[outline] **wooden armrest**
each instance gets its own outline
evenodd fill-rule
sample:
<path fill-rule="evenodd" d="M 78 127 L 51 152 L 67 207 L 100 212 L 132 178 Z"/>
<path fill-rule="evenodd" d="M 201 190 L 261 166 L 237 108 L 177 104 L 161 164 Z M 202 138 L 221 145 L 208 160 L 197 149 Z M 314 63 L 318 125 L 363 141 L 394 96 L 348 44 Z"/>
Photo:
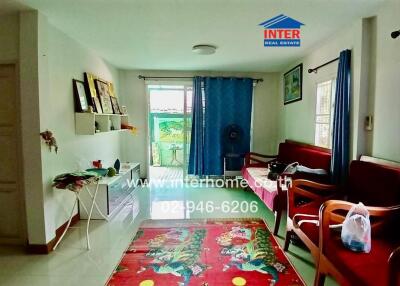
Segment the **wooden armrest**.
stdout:
<path fill-rule="evenodd" d="M 321 198 L 321 195 L 319 195 L 315 193 L 299 188 L 295 187 L 291 187 L 293 188 L 289 188 L 289 196 L 293 196 L 294 199 L 296 196 L 300 196 L 315 200 L 317 200 Z"/>
<path fill-rule="evenodd" d="M 389 258 L 389 284 L 387 285 L 400 285 L 400 246 L 392 252 Z"/>
<path fill-rule="evenodd" d="M 297 195 L 303 196 L 312 199 L 319 199 L 325 196 L 333 191 L 337 191 L 337 187 L 334 185 L 330 185 L 318 183 L 306 180 L 300 179 L 293 181 L 289 189 L 289 196 L 293 196 L 293 198 Z M 305 189 L 302 187 L 307 187 L 311 188 L 314 192 Z M 324 191 L 319 194 L 320 192 L 318 191 Z"/>
<path fill-rule="evenodd" d="M 301 179 L 297 179 L 292 182 L 292 186 L 295 187 L 300 188 L 298 187 L 303 186 L 310 187 L 316 190 L 325 190 L 329 191 L 332 190 L 336 190 L 338 189 L 337 186 L 333 185 L 319 183 L 307 180 Z"/>
<path fill-rule="evenodd" d="M 333 199 L 337 192 L 337 187 L 334 185 L 328 185 L 314 182 L 302 179 L 297 179 L 299 180 L 294 180 L 288 190 L 288 208 L 290 213 L 291 208 L 295 207 L 296 199 L 297 197 L 301 197 L 305 198 L 309 200 L 308 204 L 313 204 L 319 207 L 325 200 Z M 312 191 L 304 188 L 304 187 L 308 187 L 312 189 Z"/>
<path fill-rule="evenodd" d="M 335 211 L 341 210 L 348 211 L 356 204 L 347 201 L 339 200 L 329 200 L 324 203 L 322 207 L 321 206 L 320 214 L 324 215 L 333 213 Z M 396 206 L 384 207 L 376 207 L 366 206 L 366 208 L 369 212 L 370 216 L 385 218 L 393 214 L 393 212 L 400 212 L 400 205 L 394 205 Z"/>
<path fill-rule="evenodd" d="M 323 203 L 321 207 L 319 212 L 320 228 L 320 247 L 323 252 L 323 242 L 330 239 L 330 232 L 329 225 L 332 223 L 342 223 L 346 216 L 335 213 L 338 211 L 349 211 L 355 204 L 350 202 L 339 200 L 330 200 Z M 376 217 L 382 219 L 376 222 L 371 222 L 371 231 L 378 234 L 385 221 L 385 219 L 394 215 L 400 215 L 400 205 L 395 206 L 387 207 L 374 207 L 366 206 L 369 213 L 370 217 Z"/>
<path fill-rule="evenodd" d="M 250 152 L 245 155 L 245 165 L 247 166 L 251 164 L 251 162 L 255 162 L 263 164 L 267 164 L 267 163 L 272 160 L 261 160 L 264 159 L 276 159 L 277 157 L 277 155 L 268 155 L 252 152 Z M 261 158 L 263 159 L 260 159 Z"/>
<path fill-rule="evenodd" d="M 277 158 L 278 155 L 269 155 L 252 152 L 250 152 L 245 155 L 247 156 L 251 156 L 249 157 L 254 156 L 264 158 Z"/>

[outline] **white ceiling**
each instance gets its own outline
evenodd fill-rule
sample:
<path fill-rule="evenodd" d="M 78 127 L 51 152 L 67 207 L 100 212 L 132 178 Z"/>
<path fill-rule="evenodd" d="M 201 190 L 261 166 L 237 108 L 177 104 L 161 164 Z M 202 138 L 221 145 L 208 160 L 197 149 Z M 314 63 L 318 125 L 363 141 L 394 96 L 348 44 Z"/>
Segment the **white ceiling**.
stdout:
<path fill-rule="evenodd" d="M 47 16 L 50 22 L 68 35 L 94 50 L 111 63 L 120 68 L 133 69 L 246 71 L 279 71 L 338 30 L 345 27 L 358 18 L 374 15 L 379 6 L 385 0 L 226 0 L 18 0 L 19 3 L 38 10 Z M 306 24 L 302 28 L 302 46 L 298 48 L 263 48 L 263 28 L 257 24 L 280 14 L 284 14 Z M 193 54 L 191 49 L 194 44 L 215 44 L 218 48 L 215 55 L 205 56 Z"/>

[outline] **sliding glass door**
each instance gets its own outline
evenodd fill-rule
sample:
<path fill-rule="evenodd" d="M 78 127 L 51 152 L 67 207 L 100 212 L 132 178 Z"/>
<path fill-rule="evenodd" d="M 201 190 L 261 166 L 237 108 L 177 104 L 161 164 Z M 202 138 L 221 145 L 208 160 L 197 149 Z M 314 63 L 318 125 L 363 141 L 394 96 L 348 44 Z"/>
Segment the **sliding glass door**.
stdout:
<path fill-rule="evenodd" d="M 147 84 L 149 100 L 149 111 L 148 115 L 149 123 L 149 151 L 150 180 L 158 179 L 159 180 L 181 180 L 186 177 L 189 157 L 191 124 L 192 96 L 192 85 Z"/>

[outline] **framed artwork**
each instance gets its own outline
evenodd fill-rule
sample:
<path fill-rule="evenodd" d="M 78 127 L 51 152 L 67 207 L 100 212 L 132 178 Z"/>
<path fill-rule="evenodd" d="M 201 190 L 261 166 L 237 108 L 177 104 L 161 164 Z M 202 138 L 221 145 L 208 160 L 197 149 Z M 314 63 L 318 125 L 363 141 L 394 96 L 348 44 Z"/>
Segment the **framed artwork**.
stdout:
<path fill-rule="evenodd" d="M 97 97 L 97 94 L 95 84 L 95 80 L 98 78 L 94 75 L 86 72 L 84 74 L 84 79 L 87 86 L 89 95 L 93 98 Z"/>
<path fill-rule="evenodd" d="M 295 67 L 289 71 L 284 74 L 284 105 L 294 102 L 298 101 L 302 99 L 302 84 L 303 68 L 303 64 L 299 64 L 299 65 Z"/>
<path fill-rule="evenodd" d="M 94 105 L 95 107 L 95 111 L 100 114 L 104 113 L 102 112 L 102 108 L 98 97 L 94 97 L 96 98 L 93 98 Z"/>
<path fill-rule="evenodd" d="M 117 114 L 121 114 L 121 111 L 119 106 L 118 101 L 116 97 L 111 97 L 111 101 L 114 113 Z"/>
<path fill-rule="evenodd" d="M 75 108 L 76 112 L 87 112 L 89 109 L 89 105 L 88 101 L 85 87 L 85 83 L 82 81 L 73 79 L 73 85 L 75 104 Z"/>
<path fill-rule="evenodd" d="M 97 94 L 99 95 L 99 97 L 102 109 L 102 112 L 108 114 L 113 114 L 113 109 L 109 92 L 108 85 L 106 82 L 96 79 L 95 82 Z"/>

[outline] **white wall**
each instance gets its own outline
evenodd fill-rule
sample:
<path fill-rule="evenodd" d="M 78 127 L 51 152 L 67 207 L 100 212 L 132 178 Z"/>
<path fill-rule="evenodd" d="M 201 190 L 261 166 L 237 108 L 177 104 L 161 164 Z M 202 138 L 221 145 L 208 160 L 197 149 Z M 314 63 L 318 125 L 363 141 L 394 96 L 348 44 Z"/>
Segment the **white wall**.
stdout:
<path fill-rule="evenodd" d="M 20 86 L 21 108 L 22 138 L 23 168 L 26 213 L 28 240 L 31 244 L 42 244 L 46 241 L 44 209 L 44 200 L 42 180 L 42 171 L 40 141 L 39 135 L 40 131 L 39 98 L 39 52 L 38 48 L 39 34 L 38 30 L 39 24 L 38 16 L 36 12 L 24 12 L 20 14 Z"/>
<path fill-rule="evenodd" d="M 400 90 L 399 86 L 400 76 L 400 37 L 394 40 L 390 36 L 391 31 L 400 30 L 400 1 L 392 0 L 380 10 L 377 16 L 376 29 L 376 60 L 376 78 L 375 87 L 372 91 L 374 95 L 372 102 L 372 106 L 375 120 L 372 143 L 372 155 L 400 162 Z"/>
<path fill-rule="evenodd" d="M 148 110 L 144 80 L 138 79 L 139 74 L 150 76 L 192 76 L 196 75 L 203 76 L 233 76 L 244 77 L 263 78 L 264 82 L 256 84 L 254 95 L 253 144 L 253 151 L 262 153 L 275 154 L 277 147 L 277 127 L 278 115 L 276 107 L 278 103 L 278 74 L 272 73 L 246 73 L 192 72 L 164 71 L 120 71 L 120 90 L 124 97 L 123 103 L 127 106 L 131 121 L 139 130 L 137 136 L 132 136 L 128 134 L 124 134 L 125 139 L 123 142 L 123 155 L 129 161 L 141 162 L 141 177 L 147 177 L 147 163 L 148 159 L 147 146 L 147 112 Z"/>
<path fill-rule="evenodd" d="M 75 134 L 74 105 L 72 83 L 72 78 L 82 80 L 84 71 L 97 75 L 106 80 L 114 83 L 118 94 L 119 88 L 118 73 L 116 69 L 97 55 L 49 24 L 47 24 L 48 43 L 46 56 L 48 60 L 47 90 L 40 95 L 40 122 L 41 130 L 49 129 L 54 132 L 59 146 L 59 153 L 49 152 L 47 146 L 42 145 L 42 158 L 43 180 L 45 196 L 45 212 L 47 228 L 46 235 L 47 242 L 54 237 L 54 231 L 67 220 L 75 197 L 71 192 L 51 189 L 51 182 L 55 175 L 65 172 L 77 170 L 82 166 L 90 166 L 93 160 L 101 159 L 105 167 L 112 166 L 117 158 L 121 159 L 120 144 L 120 133 L 99 134 L 84 136 Z"/>
<path fill-rule="evenodd" d="M 34 11 L 21 13 L 21 51 L 22 57 L 21 62 L 23 79 L 21 83 L 22 95 L 32 97 L 25 101 L 24 109 L 27 113 L 24 124 L 25 133 L 29 133 L 29 129 L 33 128 L 30 135 L 30 143 L 26 142 L 25 146 L 35 145 L 39 156 L 30 156 L 28 162 L 33 170 L 26 168 L 25 173 L 29 175 L 27 183 L 27 211 L 29 244 L 44 244 L 55 238 L 55 230 L 68 220 L 75 197 L 70 191 L 56 190 L 51 187 L 52 180 L 58 174 L 77 170 L 91 165 L 91 161 L 101 159 L 106 167 L 112 165 L 117 158 L 121 158 L 121 142 L 120 133 L 97 134 L 92 136 L 75 135 L 74 105 L 72 79 L 78 79 L 83 80 L 84 71 L 95 74 L 106 80 L 113 82 L 118 93 L 119 89 L 118 70 L 99 57 L 94 51 L 86 48 L 60 31 L 49 23 L 46 17 Z M 59 148 L 58 154 L 49 151 L 48 147 L 40 141 L 39 132 L 47 130 L 52 131 L 57 140 Z M 32 171 L 35 178 L 40 178 L 39 183 L 31 178 Z"/>

